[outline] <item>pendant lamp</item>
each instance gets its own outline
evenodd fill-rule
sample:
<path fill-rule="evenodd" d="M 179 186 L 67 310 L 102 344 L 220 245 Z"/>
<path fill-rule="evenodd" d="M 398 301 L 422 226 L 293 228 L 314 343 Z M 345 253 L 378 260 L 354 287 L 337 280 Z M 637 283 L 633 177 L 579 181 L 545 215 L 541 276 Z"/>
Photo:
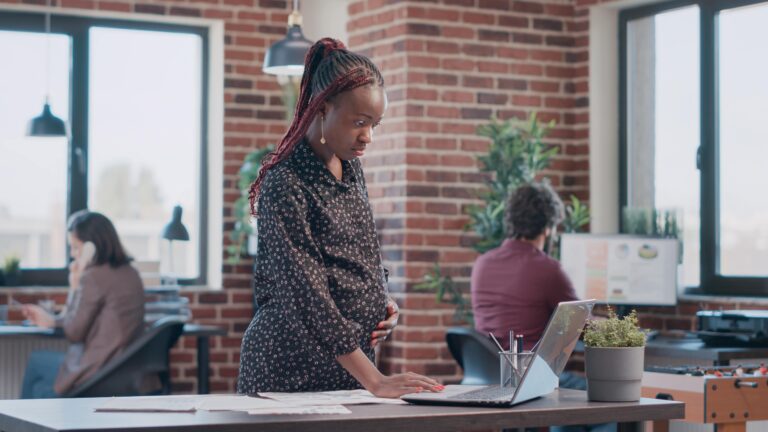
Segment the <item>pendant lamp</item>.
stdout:
<path fill-rule="evenodd" d="M 266 54 L 263 66 L 263 71 L 268 74 L 283 76 L 302 76 L 304 69 L 304 62 L 306 54 L 312 45 L 312 42 L 305 38 L 301 29 L 302 17 L 299 11 L 298 0 L 294 0 L 293 10 L 288 19 L 288 30 L 285 38 L 273 44 L 268 50 Z"/>
<path fill-rule="evenodd" d="M 45 22 L 46 44 L 45 59 L 46 67 L 45 71 L 46 77 L 46 93 L 44 106 L 41 114 L 30 121 L 28 126 L 27 135 L 41 137 L 66 136 L 66 129 L 65 122 L 61 119 L 55 116 L 51 111 L 49 102 L 50 86 L 50 0 L 48 3 L 48 9 L 45 14 Z"/>

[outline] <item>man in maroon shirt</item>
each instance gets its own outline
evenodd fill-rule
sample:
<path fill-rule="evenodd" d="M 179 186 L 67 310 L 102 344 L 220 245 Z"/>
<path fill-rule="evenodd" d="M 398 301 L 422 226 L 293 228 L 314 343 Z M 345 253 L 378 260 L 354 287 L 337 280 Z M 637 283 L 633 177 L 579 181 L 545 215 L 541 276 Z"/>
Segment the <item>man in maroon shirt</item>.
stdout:
<path fill-rule="evenodd" d="M 492 333 L 502 344 L 505 349 L 509 349 L 508 334 L 511 329 L 516 335 L 524 335 L 524 349 L 529 350 L 537 343 L 558 303 L 564 301 L 578 300 L 571 282 L 559 263 L 544 252 L 544 246 L 554 236 L 557 225 L 563 220 L 564 206 L 559 197 L 549 184 L 544 182 L 533 182 L 517 188 L 508 200 L 505 215 L 507 238 L 500 246 L 478 257 L 472 270 L 471 285 L 472 305 L 476 329 L 484 334 Z M 584 426 L 579 425 L 550 427 L 550 432 L 616 432 L 616 423 Z M 560 387 L 586 390 L 586 383 L 583 377 L 567 372 L 560 374 Z"/>
<path fill-rule="evenodd" d="M 505 224 L 508 238 L 500 246 L 478 257 L 472 270 L 471 287 L 472 304 L 476 329 L 484 334 L 493 333 L 507 350 L 509 344 L 507 335 L 511 329 L 516 335 L 524 335 L 524 348 L 529 351 L 540 338 L 551 315 L 559 302 L 577 300 L 572 284 L 559 263 L 544 252 L 544 246 L 553 235 L 564 214 L 563 203 L 548 183 L 533 182 L 520 187 L 510 196 L 505 213 Z"/>

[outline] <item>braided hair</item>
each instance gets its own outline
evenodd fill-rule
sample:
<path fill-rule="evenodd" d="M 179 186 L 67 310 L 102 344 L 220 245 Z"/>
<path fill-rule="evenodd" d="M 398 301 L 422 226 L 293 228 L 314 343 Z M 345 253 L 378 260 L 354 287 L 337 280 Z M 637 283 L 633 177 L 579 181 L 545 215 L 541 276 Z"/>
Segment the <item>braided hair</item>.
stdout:
<path fill-rule="evenodd" d="M 256 180 L 251 184 L 249 194 L 250 207 L 252 215 L 257 216 L 257 202 L 261 185 L 267 172 L 290 155 L 296 146 L 305 137 L 310 125 L 325 102 L 330 100 L 338 94 L 367 85 L 377 85 L 383 87 L 384 81 L 380 72 L 371 60 L 364 56 L 347 50 L 343 42 L 330 38 L 323 38 L 312 45 L 305 58 L 305 67 L 300 86 L 300 92 L 296 106 L 293 120 L 286 134 L 273 152 L 266 156 Z"/>

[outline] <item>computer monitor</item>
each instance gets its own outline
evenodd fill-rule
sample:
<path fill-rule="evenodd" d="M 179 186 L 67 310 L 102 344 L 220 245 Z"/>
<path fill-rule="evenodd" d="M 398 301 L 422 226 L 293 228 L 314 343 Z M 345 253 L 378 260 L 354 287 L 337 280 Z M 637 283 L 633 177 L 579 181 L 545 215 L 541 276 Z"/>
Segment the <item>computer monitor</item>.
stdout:
<path fill-rule="evenodd" d="M 594 298 L 600 303 L 623 305 L 675 305 L 677 301 L 679 262 L 678 239 L 656 238 L 626 235 L 562 234 L 560 246 L 560 258 L 561 264 L 573 283 L 577 295 L 581 298 Z"/>

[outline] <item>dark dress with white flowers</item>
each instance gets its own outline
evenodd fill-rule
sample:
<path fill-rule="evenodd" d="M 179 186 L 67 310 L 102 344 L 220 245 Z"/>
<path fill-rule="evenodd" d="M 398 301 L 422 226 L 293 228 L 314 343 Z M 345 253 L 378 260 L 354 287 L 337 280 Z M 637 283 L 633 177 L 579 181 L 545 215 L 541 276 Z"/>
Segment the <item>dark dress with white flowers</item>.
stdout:
<path fill-rule="evenodd" d="M 361 388 L 360 384 L 336 361 L 337 356 L 350 353 L 359 347 L 372 360 L 374 355 L 370 343 L 371 333 L 386 314 L 386 288 L 379 246 L 360 161 L 343 161 L 343 179 L 337 180 L 313 152 L 306 141 L 302 141 L 288 158 L 269 171 L 262 184 L 258 204 L 258 246 L 254 283 L 257 308 L 242 341 L 237 393 L 315 391 Z"/>

